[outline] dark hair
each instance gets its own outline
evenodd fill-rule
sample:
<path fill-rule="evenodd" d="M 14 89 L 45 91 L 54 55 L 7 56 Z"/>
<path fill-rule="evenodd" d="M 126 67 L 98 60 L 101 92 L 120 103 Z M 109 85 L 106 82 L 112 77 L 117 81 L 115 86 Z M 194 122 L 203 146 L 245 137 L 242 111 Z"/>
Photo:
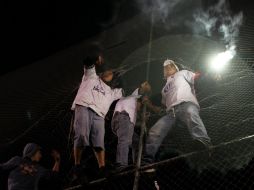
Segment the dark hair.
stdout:
<path fill-rule="evenodd" d="M 85 57 L 83 61 L 83 63 L 84 65 L 89 67 L 90 66 L 95 64 L 99 56 L 103 56 L 103 50 L 102 46 L 98 43 L 93 43 L 88 46 L 87 47 L 85 50 Z"/>

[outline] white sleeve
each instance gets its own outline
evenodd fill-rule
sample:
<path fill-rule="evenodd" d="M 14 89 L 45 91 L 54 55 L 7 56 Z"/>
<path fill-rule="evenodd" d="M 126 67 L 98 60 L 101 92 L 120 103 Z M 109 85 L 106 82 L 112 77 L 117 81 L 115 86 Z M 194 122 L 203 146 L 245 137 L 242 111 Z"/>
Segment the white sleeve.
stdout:
<path fill-rule="evenodd" d="M 75 102 L 75 101 L 72 103 L 71 110 L 75 110 L 76 105 Z"/>
<path fill-rule="evenodd" d="M 86 78 L 90 78 L 97 77 L 96 70 L 95 71 L 95 66 L 93 67 L 88 69 L 84 68 L 84 74 L 82 80 L 82 81 L 86 79 Z"/>
<path fill-rule="evenodd" d="M 116 100 L 122 98 L 123 96 L 122 88 L 117 88 L 113 90 L 113 100 Z"/>
<path fill-rule="evenodd" d="M 187 83 L 194 84 L 194 81 L 195 73 L 192 72 L 187 70 L 183 70 L 182 73 L 183 71 L 184 78 L 189 82 Z"/>
<path fill-rule="evenodd" d="M 134 90 L 132 94 L 132 95 L 137 96 L 139 95 L 139 88 L 138 88 Z"/>

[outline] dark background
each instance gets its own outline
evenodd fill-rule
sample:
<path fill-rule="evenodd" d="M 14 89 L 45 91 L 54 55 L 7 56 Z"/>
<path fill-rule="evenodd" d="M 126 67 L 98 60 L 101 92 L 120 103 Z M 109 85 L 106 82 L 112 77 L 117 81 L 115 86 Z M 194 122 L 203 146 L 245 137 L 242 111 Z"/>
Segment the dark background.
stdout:
<path fill-rule="evenodd" d="M 115 26 L 137 15 L 141 11 L 134 0 L 110 0 L 56 1 L 40 1 L 31 2 L 11 1 L 5 1 L 3 21 L 1 28 L 3 32 L 2 54 L 1 69 L 0 120 L 1 127 L 0 131 L 0 162 L 5 161 L 15 155 L 21 155 L 22 149 L 27 142 L 36 142 L 43 147 L 44 156 L 41 164 L 49 168 L 52 164 L 49 154 L 51 148 L 56 148 L 60 150 L 63 157 L 64 169 L 69 169 L 73 162 L 69 160 L 71 151 L 66 148 L 71 117 L 70 106 L 76 93 L 82 74 L 82 68 L 80 52 L 82 46 L 78 46 L 79 43 Z M 238 105 L 247 105 L 253 103 L 253 80 L 250 76 L 225 87 L 214 87 L 208 83 L 199 86 L 203 93 L 199 93 L 201 98 L 216 92 L 222 92 L 222 97 L 211 99 L 202 103 L 200 107 L 205 107 L 221 101 L 223 105 L 215 111 L 206 110 L 201 113 L 209 132 L 216 144 L 223 143 L 236 138 L 253 134 L 253 122 L 245 119 L 253 115 L 252 107 L 242 107 Z M 118 38 L 124 41 L 118 41 L 108 34 L 105 44 L 123 43 L 119 49 L 112 49 L 115 54 L 125 58 L 135 50 L 148 43 L 149 24 L 136 20 L 140 28 L 135 30 L 135 24 L 131 25 L 126 33 L 134 35 L 133 39 L 127 35 L 129 39 Z M 239 47 L 249 48 L 245 56 L 253 56 L 253 4 L 253 0 L 229 0 L 231 10 L 236 13 L 243 10 L 245 21 L 243 25 L 244 31 L 240 38 Z M 145 78 L 142 74 L 145 67 L 140 66 L 129 73 L 131 82 L 136 85 L 136 78 Z M 252 143 L 247 143 L 241 148 L 237 147 L 238 159 L 243 160 L 242 156 L 248 155 L 249 150 L 253 148 Z M 152 67 L 151 71 L 153 75 L 152 81 L 159 80 L 157 73 L 161 72 L 160 67 Z M 243 65 L 236 63 L 232 69 L 232 73 L 246 69 Z M 206 8 L 214 4 L 216 0 L 203 0 L 203 7 Z M 158 30 L 154 34 L 155 39 L 168 34 L 168 30 L 164 33 Z M 185 34 L 190 31 L 177 28 L 173 34 Z M 175 140 L 170 146 L 174 145 L 178 148 L 179 144 L 186 145 L 187 139 L 185 144 Z M 227 122 L 236 122 L 236 126 L 226 125 Z M 233 76 L 224 82 L 234 81 Z M 247 121 L 242 126 L 242 119 Z M 115 152 L 110 152 L 112 159 Z M 112 144 L 106 144 L 110 149 Z M 223 153 L 229 150 L 223 149 Z M 46 57 L 57 54 L 49 58 Z M 120 55 L 123 50 L 124 54 Z"/>
<path fill-rule="evenodd" d="M 0 74 L 2 75 L 28 64 L 29 64 L 48 56 L 56 52 L 97 34 L 106 29 L 135 15 L 140 11 L 135 0 L 79 0 L 75 1 L 45 0 L 29 1 L 8 0 L 4 1 L 3 22 L 1 27 L 3 44 L 1 42 L 3 58 L 0 68 Z M 253 4 L 253 0 L 229 0 L 230 6 L 233 12 L 245 11 L 246 9 L 250 9 Z M 213 4 L 218 0 L 202 0 L 204 8 L 205 8 Z"/>
<path fill-rule="evenodd" d="M 51 1 L 44 0 L 32 1 L 23 1 L 9 0 L 5 2 L 4 11 L 4 22 L 1 27 L 3 32 L 2 37 L 4 41 L 2 45 L 4 60 L 1 64 L 0 70 L 2 75 L 6 73 L 45 57 L 89 37 L 93 36 L 111 26 L 122 21 L 135 14 L 137 11 L 132 1 L 120 0 L 110 0 L 62 1 L 53 0 Z"/>

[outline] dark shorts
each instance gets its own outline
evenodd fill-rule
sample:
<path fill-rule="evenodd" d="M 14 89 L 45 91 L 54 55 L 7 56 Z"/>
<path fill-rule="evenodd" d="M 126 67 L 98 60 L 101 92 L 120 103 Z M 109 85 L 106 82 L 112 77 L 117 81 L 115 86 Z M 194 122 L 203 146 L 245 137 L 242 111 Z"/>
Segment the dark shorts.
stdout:
<path fill-rule="evenodd" d="M 74 148 L 82 148 L 86 146 L 98 147 L 104 149 L 104 134 L 105 136 L 104 118 L 100 116 L 90 108 L 84 106 L 76 105 L 75 111 L 74 126 Z"/>

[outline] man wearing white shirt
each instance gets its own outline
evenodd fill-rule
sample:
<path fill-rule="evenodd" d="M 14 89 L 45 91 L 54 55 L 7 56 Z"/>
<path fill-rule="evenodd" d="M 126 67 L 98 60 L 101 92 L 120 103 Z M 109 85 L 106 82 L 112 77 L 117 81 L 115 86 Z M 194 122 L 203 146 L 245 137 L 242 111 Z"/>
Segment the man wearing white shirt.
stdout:
<path fill-rule="evenodd" d="M 164 63 L 164 76 L 167 80 L 166 84 L 162 90 L 162 103 L 166 108 L 167 114 L 158 120 L 153 126 L 150 130 L 148 136 L 146 144 L 144 159 L 143 161 L 147 163 L 152 163 L 159 148 L 162 142 L 167 135 L 170 131 L 173 125 L 177 119 L 183 122 L 187 127 L 193 139 L 201 143 L 207 147 L 210 145 L 210 139 L 208 135 L 204 125 L 199 115 L 199 105 L 195 95 L 194 86 L 194 81 L 199 75 L 187 70 L 181 70 L 180 72 L 177 66 L 172 60 L 166 60 Z"/>
<path fill-rule="evenodd" d="M 117 149 L 116 154 L 116 164 L 118 169 L 124 168 L 124 167 L 128 166 L 128 158 L 129 148 L 131 147 L 132 143 L 132 139 L 134 131 L 134 128 L 136 121 L 138 107 L 137 104 L 137 100 L 143 95 L 150 92 L 151 88 L 148 82 L 145 82 L 141 84 L 140 88 L 136 89 L 130 96 L 121 98 L 117 103 L 115 107 L 114 113 L 111 126 L 112 126 L 112 131 L 117 135 L 118 139 Z"/>
<path fill-rule="evenodd" d="M 80 164 L 81 160 L 82 152 L 83 148 L 89 146 L 93 147 L 98 163 L 98 165 L 101 171 L 105 169 L 105 161 L 104 140 L 105 130 L 104 123 L 104 118 L 112 102 L 122 97 L 122 89 L 118 88 L 114 89 L 107 85 L 113 78 L 113 74 L 111 70 L 107 70 L 99 77 L 96 73 L 95 69 L 95 65 L 99 65 L 99 66 L 103 64 L 103 58 L 100 49 L 96 47 L 91 47 L 91 52 L 84 61 L 84 74 L 78 91 L 73 103 L 72 108 L 75 112 L 74 125 L 74 160 L 75 158 L 74 177 L 76 172 L 76 178 L 80 172 L 81 168 Z"/>

